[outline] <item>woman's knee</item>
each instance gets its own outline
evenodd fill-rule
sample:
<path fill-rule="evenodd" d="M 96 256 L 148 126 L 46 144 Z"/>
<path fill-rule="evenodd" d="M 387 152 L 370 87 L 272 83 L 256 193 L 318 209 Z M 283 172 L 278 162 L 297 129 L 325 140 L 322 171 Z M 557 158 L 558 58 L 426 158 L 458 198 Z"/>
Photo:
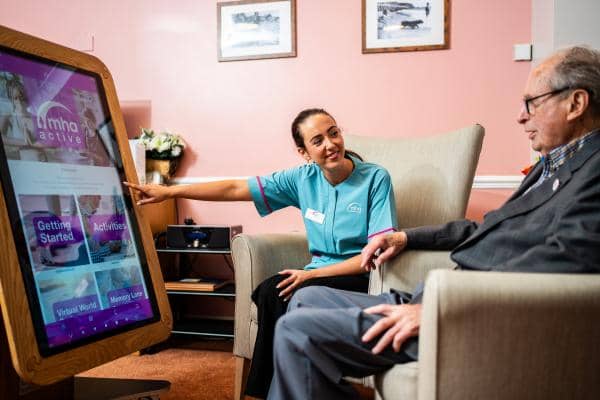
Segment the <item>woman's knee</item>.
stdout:
<path fill-rule="evenodd" d="M 277 297 L 279 293 L 277 286 L 282 280 L 282 275 L 275 275 L 268 278 L 261 282 L 255 291 L 253 295 L 259 302 L 262 299 L 269 299 L 273 298 L 273 296 Z"/>

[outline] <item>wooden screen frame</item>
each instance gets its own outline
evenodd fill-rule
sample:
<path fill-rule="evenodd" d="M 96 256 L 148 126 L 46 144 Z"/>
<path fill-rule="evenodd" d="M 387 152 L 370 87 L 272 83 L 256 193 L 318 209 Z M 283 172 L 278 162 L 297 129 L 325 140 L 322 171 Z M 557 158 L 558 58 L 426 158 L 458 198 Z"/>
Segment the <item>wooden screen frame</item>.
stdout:
<path fill-rule="evenodd" d="M 134 210 L 157 303 L 160 319 L 155 322 L 53 355 L 45 357 L 40 354 L 30 313 L 25 286 L 18 258 L 3 191 L 0 186 L 0 302 L 13 365 L 16 371 L 24 381 L 42 385 L 53 383 L 130 353 L 163 341 L 169 336 L 172 326 L 172 317 L 149 225 L 140 208 L 134 205 Z M 121 156 L 126 176 L 129 181 L 138 182 L 129 147 L 124 121 L 120 109 L 112 76 L 106 66 L 94 56 L 77 51 L 4 27 L 0 25 L 0 44 L 6 47 L 97 74 L 101 79 Z"/>

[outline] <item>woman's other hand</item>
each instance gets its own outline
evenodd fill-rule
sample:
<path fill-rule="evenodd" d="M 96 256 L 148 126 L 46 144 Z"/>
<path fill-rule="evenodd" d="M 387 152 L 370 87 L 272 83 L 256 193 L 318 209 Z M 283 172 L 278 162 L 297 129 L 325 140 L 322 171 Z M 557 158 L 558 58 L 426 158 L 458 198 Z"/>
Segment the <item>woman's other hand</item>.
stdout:
<path fill-rule="evenodd" d="M 284 297 L 284 300 L 287 301 L 291 298 L 295 289 L 304 282 L 312 277 L 311 272 L 300 269 L 287 269 L 279 272 L 280 275 L 290 275 L 276 286 L 278 289 L 282 289 L 279 294 L 280 297 Z"/>

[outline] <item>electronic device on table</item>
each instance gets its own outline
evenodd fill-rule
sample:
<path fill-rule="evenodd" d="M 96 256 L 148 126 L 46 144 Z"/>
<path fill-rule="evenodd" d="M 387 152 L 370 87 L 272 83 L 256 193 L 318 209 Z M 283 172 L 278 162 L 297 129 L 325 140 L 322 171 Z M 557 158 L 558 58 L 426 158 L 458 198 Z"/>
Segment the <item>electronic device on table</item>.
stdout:
<path fill-rule="evenodd" d="M 167 248 L 176 249 L 197 249 L 220 250 L 230 249 L 231 239 L 236 235 L 242 232 L 241 225 L 231 226 L 192 225 L 185 224 L 183 225 L 168 225 L 166 235 L 166 244 Z"/>

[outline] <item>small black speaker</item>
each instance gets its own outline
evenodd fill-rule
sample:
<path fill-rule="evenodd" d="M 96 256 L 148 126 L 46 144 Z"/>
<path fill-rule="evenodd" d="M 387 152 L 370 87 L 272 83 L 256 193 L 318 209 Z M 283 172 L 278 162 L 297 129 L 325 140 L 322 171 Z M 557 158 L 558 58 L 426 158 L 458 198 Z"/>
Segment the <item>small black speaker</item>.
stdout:
<path fill-rule="evenodd" d="M 229 250 L 232 237 L 242 232 L 242 226 L 217 226 L 195 225 L 168 225 L 166 237 L 167 243 L 167 248 L 180 249 L 202 249 Z"/>

